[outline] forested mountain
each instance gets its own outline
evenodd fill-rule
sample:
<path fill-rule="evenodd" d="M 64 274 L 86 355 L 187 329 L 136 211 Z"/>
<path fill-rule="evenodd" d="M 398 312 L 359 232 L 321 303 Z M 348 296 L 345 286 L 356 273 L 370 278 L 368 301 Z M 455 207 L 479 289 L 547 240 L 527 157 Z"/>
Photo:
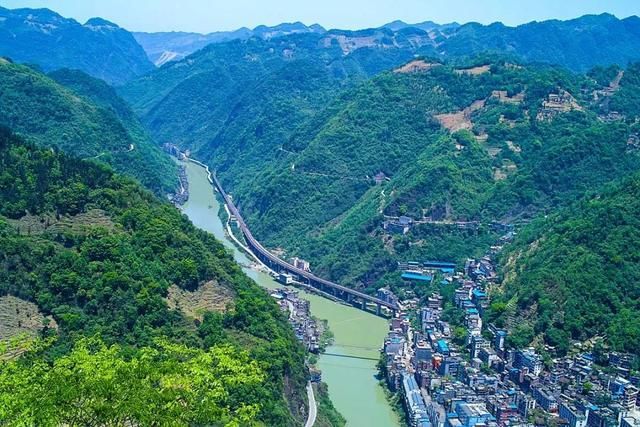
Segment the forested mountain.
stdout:
<path fill-rule="evenodd" d="M 10 57 L 15 61 L 22 63 L 36 64 L 46 72 L 62 68 L 78 69 L 112 84 L 121 84 L 152 69 L 153 65 L 147 58 L 144 51 L 129 32 L 108 21 L 98 18 L 91 19 L 83 25 L 72 19 L 67 19 L 48 9 L 19 9 L 11 10 L 0 7 L 0 56 Z"/>
<path fill-rule="evenodd" d="M 585 193 L 640 170 L 637 146 L 638 65 L 626 65 L 630 59 L 638 59 L 638 17 L 619 20 L 607 14 L 568 21 L 550 21 L 511 28 L 500 25 L 413 26 L 396 22 L 378 29 L 349 32 L 332 30 L 321 34 L 298 34 L 269 39 L 252 38 L 214 44 L 131 83 L 120 90 L 157 139 L 175 142 L 215 168 L 257 237 L 270 248 L 311 261 L 313 271 L 323 277 L 371 292 L 382 284 L 397 288 L 397 261 L 434 258 L 462 261 L 469 256 L 481 256 L 499 238 L 491 222 L 521 223 L 549 214 L 580 199 Z M 406 215 L 417 222 L 405 236 L 383 230 L 384 221 Z M 566 68 L 583 71 L 600 63 L 586 74 L 575 74 Z M 472 222 L 471 228 L 460 228 L 455 224 Z M 542 64 L 551 60 L 565 67 Z"/>
<path fill-rule="evenodd" d="M 227 118 L 201 121 L 198 134 L 185 129 L 180 143 L 195 148 L 197 156 L 215 167 L 224 183 L 232 193 L 256 235 L 271 247 L 279 247 L 313 261 L 314 272 L 354 286 L 377 287 L 384 272 L 395 269 L 395 261 L 407 258 L 448 257 L 461 260 L 489 246 L 497 238 L 489 232 L 451 232 L 426 224 L 416 227 L 408 237 L 390 236 L 381 229 L 385 216 L 408 215 L 425 223 L 465 221 L 521 221 L 577 199 L 586 191 L 638 169 L 637 153 L 626 144 L 633 131 L 633 113 L 625 120 L 609 121 L 608 116 L 618 99 L 632 97 L 636 65 L 625 72 L 617 89 L 608 88 L 621 72 L 616 68 L 594 70 L 593 77 L 576 75 L 558 68 L 479 58 L 465 68 L 420 59 L 349 88 L 331 99 L 333 79 L 327 77 L 327 66 L 311 61 L 270 59 L 282 66 L 239 95 L 229 88 L 233 102 L 220 106 Z M 183 99 L 194 106 L 194 96 L 181 98 L 184 89 L 178 86 L 147 117 L 159 117 L 147 124 L 160 130 L 172 111 L 166 109 Z M 388 178 L 383 185 L 375 185 L 373 177 L 381 171 Z M 215 97 L 209 95 L 208 114 L 212 112 Z M 187 118 L 188 104 L 178 110 Z M 197 54 L 191 66 L 204 62 Z M 212 52 L 213 46 L 198 54 Z"/>
<path fill-rule="evenodd" d="M 111 164 L 118 170 L 137 178 L 146 186 L 159 193 L 172 191 L 177 184 L 177 166 L 155 146 L 138 120 L 128 107 L 106 83 L 78 71 L 59 70 L 49 77 L 26 66 L 14 64 L 4 59 L 0 59 L 0 124 L 10 127 L 30 140 L 42 146 L 55 146 L 79 158 L 93 158 Z"/>
<path fill-rule="evenodd" d="M 510 28 L 499 23 L 486 26 L 475 23 L 467 24 L 455 29 L 438 48 L 439 53 L 449 57 L 491 52 L 512 53 L 527 61 L 534 61 L 561 65 L 575 71 L 584 72 L 597 65 L 617 64 L 625 67 L 630 61 L 639 61 L 638 48 L 640 41 L 640 18 L 636 16 L 621 19 L 609 14 L 587 15 L 576 19 L 564 21 L 554 20 L 530 23 Z"/>
<path fill-rule="evenodd" d="M 208 234 L 197 229 L 172 206 L 157 199 L 134 182 L 117 175 L 106 166 L 78 160 L 50 149 L 37 149 L 4 129 L 0 130 L 0 334 L 4 341 L 13 334 L 14 342 L 2 348 L 3 355 L 13 360 L 0 364 L 0 420 L 3 424 L 58 425 L 83 424 L 187 425 L 216 423 L 222 425 L 300 425 L 306 411 L 304 354 L 285 317 L 273 300 L 244 274 L 221 244 Z M 206 313 L 189 306 L 190 295 L 208 308 Z"/>
<path fill-rule="evenodd" d="M 274 27 L 258 27 L 253 30 L 244 28 L 231 32 L 212 33 L 207 35 L 188 33 L 137 33 L 136 37 L 151 59 L 158 65 L 175 60 L 179 60 L 210 43 L 221 43 L 233 40 L 246 40 L 252 37 L 267 39 L 303 33 L 315 33 L 317 42 L 315 49 L 317 55 L 322 55 L 324 50 L 334 44 L 339 44 L 345 56 L 361 50 L 378 50 L 381 56 L 391 55 L 402 58 L 395 65 L 405 61 L 408 55 L 415 54 L 435 56 L 448 60 L 491 52 L 514 55 L 528 61 L 559 64 L 575 71 L 584 72 L 597 65 L 626 64 L 640 59 L 637 47 L 640 42 L 640 19 L 636 16 L 620 19 L 608 14 L 588 15 L 568 21 L 553 20 L 530 23 L 511 28 L 500 23 L 488 25 L 473 23 L 461 25 L 454 23 L 441 25 L 431 22 L 410 24 L 400 21 L 395 21 L 377 28 L 356 31 L 334 30 L 325 31 L 321 26 L 306 26 L 300 23 L 284 24 Z"/>
<path fill-rule="evenodd" d="M 517 346 L 528 345 L 537 335 L 563 352 L 570 348 L 570 339 L 583 340 L 598 335 L 607 337 L 607 341 L 616 350 L 640 354 L 640 269 L 640 205 L 640 175 L 636 174 L 598 191 L 592 191 L 582 200 L 556 214 L 535 222 L 523 230 L 516 241 L 503 256 L 505 278 L 502 290 L 492 295 L 494 313 L 501 322 L 516 313 L 514 320 L 515 331 L 511 338 Z M 506 307 L 512 307 L 515 312 L 505 312 Z"/>
<path fill-rule="evenodd" d="M 383 56 L 376 50 L 363 50 L 357 54 L 344 56 L 338 43 L 318 54 L 316 47 L 320 36 L 315 34 L 302 34 L 272 40 L 254 39 L 211 45 L 182 61 L 168 64 L 160 69 L 120 89 L 120 94 L 132 104 L 156 139 L 160 141 L 170 141 L 195 151 L 212 141 L 229 124 L 233 124 L 235 116 L 249 109 L 285 119 L 283 126 L 271 126 L 265 122 L 265 126 L 281 132 L 291 129 L 295 122 L 288 114 L 292 111 L 305 117 L 325 105 L 327 100 L 344 84 L 349 84 L 393 66 L 399 59 L 390 53 Z M 407 61 L 411 56 L 398 51 Z"/>

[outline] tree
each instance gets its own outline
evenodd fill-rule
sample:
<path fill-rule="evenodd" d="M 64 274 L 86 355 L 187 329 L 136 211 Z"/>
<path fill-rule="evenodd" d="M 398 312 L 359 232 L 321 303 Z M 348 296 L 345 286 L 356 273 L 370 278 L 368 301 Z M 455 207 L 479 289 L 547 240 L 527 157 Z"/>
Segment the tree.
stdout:
<path fill-rule="evenodd" d="M 141 348 L 130 359 L 123 356 L 122 348 L 116 345 L 108 346 L 96 339 L 83 339 L 78 341 L 71 352 L 51 363 L 39 358 L 34 360 L 4 362 L 0 367 L 0 420 L 3 425 L 55 425 L 86 426 L 109 425 L 117 426 L 140 425 L 158 426 L 163 425 L 201 425 L 214 423 L 227 426 L 254 425 L 261 406 L 251 400 L 251 390 L 262 386 L 265 375 L 256 362 L 250 360 L 247 353 L 228 346 L 219 346 L 206 351 L 158 340 L 153 346 Z"/>

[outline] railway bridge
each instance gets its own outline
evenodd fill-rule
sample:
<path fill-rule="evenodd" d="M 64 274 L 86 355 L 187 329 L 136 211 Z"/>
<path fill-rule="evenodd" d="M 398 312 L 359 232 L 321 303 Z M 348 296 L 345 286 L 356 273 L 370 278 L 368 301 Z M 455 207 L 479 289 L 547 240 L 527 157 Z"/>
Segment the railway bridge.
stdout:
<path fill-rule="evenodd" d="M 382 307 L 386 307 L 394 317 L 400 307 L 396 304 L 388 302 L 372 296 L 338 284 L 316 276 L 308 271 L 300 269 L 274 255 L 265 248 L 254 238 L 233 201 L 225 191 L 216 175 L 212 173 L 213 183 L 222 196 L 224 201 L 232 215 L 236 218 L 239 228 L 243 234 L 249 248 L 263 263 L 276 272 L 289 274 L 301 282 L 306 284 L 318 290 L 329 294 L 365 311 L 375 310 L 375 314 L 382 316 Z"/>

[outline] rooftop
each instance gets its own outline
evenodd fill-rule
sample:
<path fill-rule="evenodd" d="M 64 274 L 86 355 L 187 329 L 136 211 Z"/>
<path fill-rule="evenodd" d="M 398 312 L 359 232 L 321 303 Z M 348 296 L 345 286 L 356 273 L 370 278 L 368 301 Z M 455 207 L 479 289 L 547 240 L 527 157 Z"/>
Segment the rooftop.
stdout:
<path fill-rule="evenodd" d="M 402 279 L 407 280 L 414 280 L 427 282 L 431 282 L 433 278 L 432 276 L 418 273 L 410 272 L 406 272 L 401 275 Z"/>

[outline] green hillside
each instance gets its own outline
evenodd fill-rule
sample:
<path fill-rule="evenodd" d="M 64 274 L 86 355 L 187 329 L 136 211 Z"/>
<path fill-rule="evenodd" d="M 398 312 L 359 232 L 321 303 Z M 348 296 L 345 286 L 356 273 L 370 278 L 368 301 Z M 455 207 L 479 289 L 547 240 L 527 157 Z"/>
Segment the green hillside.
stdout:
<path fill-rule="evenodd" d="M 26 336 L 43 338 L 34 342 L 21 338 L 3 353 L 15 359 L 0 365 L 0 422 L 10 425 L 23 424 L 43 425 L 113 423 L 151 424 L 191 425 L 217 422 L 221 424 L 299 425 L 306 410 L 304 352 L 279 308 L 264 291 L 244 275 L 223 246 L 210 235 L 197 229 L 171 205 L 160 201 L 131 180 L 117 175 L 104 165 L 84 162 L 49 149 L 39 149 L 2 130 L 0 137 L 0 296 L 10 295 L 34 306 L 47 320 Z M 179 306 L 170 309 L 168 295 L 195 291 L 203 287 L 214 288 L 214 296 L 223 297 L 213 311 L 194 318 Z M 19 319 L 27 313 L 15 311 Z M 43 396 L 41 389 L 54 391 Z"/>
<path fill-rule="evenodd" d="M 152 142 L 136 118 L 123 101 L 119 99 L 113 90 L 103 82 L 81 72 L 62 70 L 49 77 L 25 66 L 14 64 L 6 60 L 0 60 L 0 123 L 11 128 L 36 144 L 43 146 L 55 146 L 77 157 L 87 159 L 91 158 L 111 164 L 117 170 L 133 176 L 146 186 L 160 194 L 173 190 L 176 185 L 176 166 Z"/>
<path fill-rule="evenodd" d="M 306 120 L 278 143 L 258 145 L 262 153 L 250 157 L 253 147 L 240 145 L 252 137 L 237 138 L 237 160 L 228 155 L 233 139 L 220 148 L 211 147 L 211 162 L 243 211 L 255 234 L 269 246 L 284 248 L 288 253 L 311 260 L 315 272 L 355 286 L 374 286 L 382 274 L 394 266 L 399 259 L 448 256 L 460 261 L 488 247 L 495 236 L 483 229 L 469 236 L 427 224 L 416 226 L 408 237 L 390 236 L 382 230 L 383 215 L 407 215 L 426 222 L 481 221 L 522 221 L 577 199 L 588 190 L 639 169 L 637 153 L 628 149 L 627 140 L 633 129 L 627 121 L 605 122 L 598 118 L 600 106 L 592 101 L 592 92 L 601 88 L 595 80 L 554 68 L 535 66 L 519 66 L 498 62 L 480 69 L 485 71 L 475 76 L 446 65 L 415 73 L 385 73 L 339 95 L 328 107 Z M 572 93 L 567 109 L 546 120 L 542 106 L 549 93 Z M 377 186 L 372 177 L 381 171 L 389 178 Z M 267 114 L 251 116 L 254 123 Z M 241 127 L 239 115 L 234 126 Z"/>
<path fill-rule="evenodd" d="M 527 345 L 536 335 L 542 335 L 546 342 L 565 352 L 570 346 L 570 339 L 583 340 L 598 335 L 606 337 L 609 344 L 616 350 L 640 354 L 640 324 L 638 318 L 640 295 L 640 258 L 640 174 L 591 193 L 583 200 L 547 218 L 537 221 L 522 231 L 516 241 L 503 256 L 505 280 L 501 291 L 492 296 L 496 303 L 513 298 L 517 301 L 518 328 L 513 338 L 518 345 Z"/>

